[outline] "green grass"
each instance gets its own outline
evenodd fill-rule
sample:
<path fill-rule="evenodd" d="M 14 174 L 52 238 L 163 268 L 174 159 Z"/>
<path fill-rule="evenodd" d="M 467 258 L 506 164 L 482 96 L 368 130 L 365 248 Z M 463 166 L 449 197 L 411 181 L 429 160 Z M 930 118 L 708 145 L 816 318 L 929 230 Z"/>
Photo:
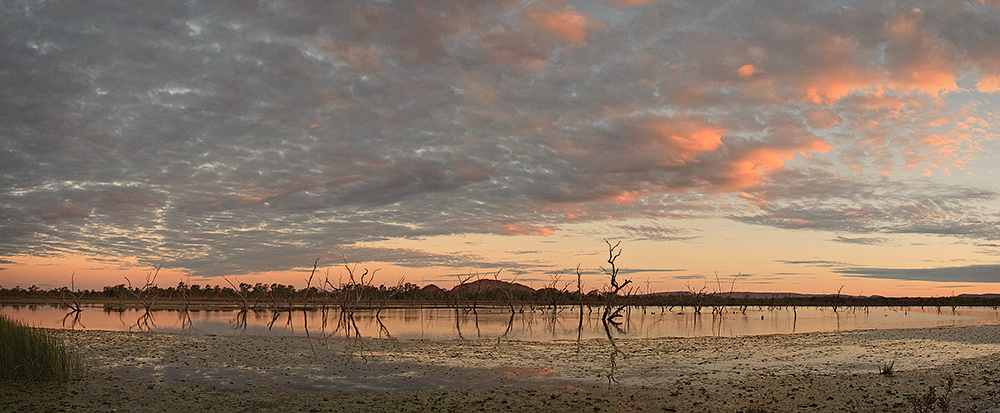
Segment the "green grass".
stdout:
<path fill-rule="evenodd" d="M 0 315 L 0 381 L 11 380 L 43 381 L 47 380 L 64 381 L 71 379 L 82 370 L 82 358 L 76 352 L 72 351 L 64 344 L 41 329 L 30 327 L 19 321 Z"/>

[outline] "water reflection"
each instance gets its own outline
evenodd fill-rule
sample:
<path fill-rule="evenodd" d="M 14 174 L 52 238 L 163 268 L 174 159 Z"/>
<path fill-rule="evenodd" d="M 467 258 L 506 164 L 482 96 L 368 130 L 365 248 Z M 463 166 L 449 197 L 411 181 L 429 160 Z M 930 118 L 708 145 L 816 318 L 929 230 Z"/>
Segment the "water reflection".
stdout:
<path fill-rule="evenodd" d="M 86 326 L 83 325 L 80 319 L 80 316 L 82 311 L 78 308 L 73 311 L 71 311 L 64 316 L 61 322 L 62 328 L 66 329 L 67 328 L 73 330 L 77 329 L 78 325 L 82 329 L 86 329 Z M 70 326 L 67 327 L 67 320 L 70 320 Z"/>
<path fill-rule="evenodd" d="M 525 307 L 524 312 L 511 312 L 508 307 L 479 307 L 472 311 L 450 308 L 415 308 L 342 311 L 335 307 L 306 310 L 257 311 L 175 310 L 149 311 L 117 307 L 83 306 L 83 311 L 68 312 L 62 305 L 0 305 L 0 313 L 20 319 L 31 325 L 52 328 L 130 331 L 148 331 L 205 334 L 225 334 L 325 336 L 334 335 L 350 338 L 389 338 L 411 340 L 485 339 L 534 341 L 603 339 L 712 336 L 732 336 L 868 329 L 909 328 L 1000 323 L 1000 316 L 995 308 L 955 308 L 950 311 L 934 307 L 892 308 L 876 307 L 849 311 L 842 309 L 835 313 L 829 308 L 802 307 L 742 309 L 734 306 L 712 314 L 656 307 L 626 309 L 616 323 L 602 323 L 601 307 L 563 306 L 555 310 Z M 177 311 L 176 317 L 162 315 L 170 311 Z"/>

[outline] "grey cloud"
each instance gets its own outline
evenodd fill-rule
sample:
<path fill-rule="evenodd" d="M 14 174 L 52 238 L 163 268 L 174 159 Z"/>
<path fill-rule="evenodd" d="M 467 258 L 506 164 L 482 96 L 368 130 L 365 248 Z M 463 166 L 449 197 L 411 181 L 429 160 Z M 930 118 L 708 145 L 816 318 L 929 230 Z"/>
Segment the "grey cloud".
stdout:
<path fill-rule="evenodd" d="M 758 213 L 751 215 L 737 215 L 732 218 L 739 221 L 782 228 L 836 231 L 855 233 L 912 233 L 950 235 L 983 239 L 1000 239 L 1000 223 L 985 205 L 999 196 L 993 191 L 965 186 L 939 184 L 924 180 L 904 182 L 885 179 L 875 182 L 854 179 L 824 170 L 788 168 L 775 174 L 771 180 L 748 192 L 760 200 Z"/>
<path fill-rule="evenodd" d="M 864 245 L 884 245 L 888 240 L 887 238 L 877 237 L 847 237 L 839 236 L 831 240 L 833 241 L 842 243 Z"/>
<path fill-rule="evenodd" d="M 698 237 L 697 236 L 687 235 L 688 231 L 676 228 L 665 228 L 658 224 L 654 224 L 648 225 L 620 225 L 617 228 L 627 234 L 626 238 L 632 240 L 670 240 L 674 241 L 681 240 L 690 240 Z"/>
<path fill-rule="evenodd" d="M 834 272 L 851 276 L 870 278 L 907 280 L 920 281 L 949 282 L 988 283 L 1000 282 L 1000 265 L 969 265 L 971 266 L 953 267 L 910 269 L 878 268 L 847 268 L 834 270 Z"/>

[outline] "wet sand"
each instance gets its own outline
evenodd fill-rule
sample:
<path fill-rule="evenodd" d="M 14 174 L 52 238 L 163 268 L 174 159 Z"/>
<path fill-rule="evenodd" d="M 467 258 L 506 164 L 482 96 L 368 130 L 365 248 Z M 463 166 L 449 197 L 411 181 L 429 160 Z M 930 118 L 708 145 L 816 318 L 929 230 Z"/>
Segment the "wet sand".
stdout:
<path fill-rule="evenodd" d="M 815 411 L 914 412 L 914 398 L 927 395 L 933 385 L 935 398 L 949 401 L 951 412 L 981 412 L 1000 407 L 1000 325 L 945 328 L 818 333 L 721 338 L 617 339 L 618 354 L 607 340 L 532 342 L 495 340 L 411 341 L 333 337 L 261 337 L 51 330 L 82 352 L 87 368 L 82 378 L 63 385 L 10 383 L 0 384 L 0 410 L 7 411 L 357 411 L 627 411 L 784 412 Z M 893 375 L 879 375 L 881 365 L 895 360 Z M 954 382 L 949 394 L 944 389 L 949 379 Z"/>

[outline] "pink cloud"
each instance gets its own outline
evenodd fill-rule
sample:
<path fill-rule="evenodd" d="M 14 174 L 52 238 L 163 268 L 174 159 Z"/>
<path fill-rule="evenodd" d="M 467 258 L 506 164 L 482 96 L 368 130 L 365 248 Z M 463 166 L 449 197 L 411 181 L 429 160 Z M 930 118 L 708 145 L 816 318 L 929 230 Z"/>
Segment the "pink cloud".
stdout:
<path fill-rule="evenodd" d="M 520 11 L 514 20 L 489 30 L 481 37 L 480 46 L 488 61 L 493 63 L 512 64 L 531 70 L 537 70 L 548 66 L 549 52 L 560 47 L 582 47 L 587 45 L 590 34 L 604 26 L 599 20 L 591 20 L 577 12 L 571 5 L 548 2 L 537 2 L 529 5 Z"/>
<path fill-rule="evenodd" d="M 681 117 L 668 119 L 662 118 L 646 119 L 632 126 L 632 133 L 636 134 L 640 140 L 643 152 L 653 157 L 662 165 L 682 165 L 693 161 L 699 154 L 714 151 L 722 145 L 722 137 L 725 133 L 725 129 L 694 118 Z"/>
<path fill-rule="evenodd" d="M 807 110 L 803 115 L 808 125 L 815 129 L 832 129 L 841 123 L 838 115 L 834 112 L 830 110 L 819 109 Z"/>
<path fill-rule="evenodd" d="M 888 41 L 886 48 L 886 63 L 890 72 L 888 86 L 895 89 L 916 91 L 936 95 L 943 90 L 957 90 L 955 65 L 958 60 L 952 53 L 953 48 L 930 27 L 931 23 L 921 9 L 900 7 L 890 17 L 886 25 Z"/>
<path fill-rule="evenodd" d="M 1000 74 L 989 74 L 984 76 L 978 81 L 977 85 L 977 89 L 982 92 L 987 93 L 993 93 L 1000 92 Z"/>
<path fill-rule="evenodd" d="M 824 153 L 830 150 L 831 146 L 824 140 L 817 138 L 811 138 L 791 145 L 769 146 L 761 145 L 738 153 L 730 159 L 727 167 L 722 170 L 722 174 L 716 178 L 716 186 L 720 189 L 728 191 L 743 189 L 759 184 L 763 178 L 783 168 L 785 163 L 794 159 L 796 155 L 807 156 L 811 153 Z"/>
<path fill-rule="evenodd" d="M 77 219 L 89 218 L 90 216 L 89 212 L 82 207 L 69 202 L 63 202 L 46 209 L 48 210 L 38 215 L 44 220 Z"/>
<path fill-rule="evenodd" d="M 549 228 L 540 227 L 524 224 L 520 225 L 510 224 L 495 229 L 495 231 L 502 235 L 524 235 L 547 236 L 552 235 L 556 232 Z"/>
<path fill-rule="evenodd" d="M 356 73 L 366 75 L 372 75 L 376 73 L 380 70 L 382 64 L 383 54 L 382 50 L 376 46 L 357 43 L 351 43 L 328 40 L 322 43 L 323 51 L 346 63 L 350 69 Z"/>
<path fill-rule="evenodd" d="M 739 77 L 744 78 L 750 77 L 759 72 L 757 68 L 756 68 L 751 64 L 745 64 L 735 71 Z"/>
<path fill-rule="evenodd" d="M 573 7 L 566 5 L 553 5 L 549 3 L 533 3 L 532 5 L 524 9 L 520 16 L 520 20 L 528 26 L 535 28 L 538 32 L 553 36 L 563 42 L 579 46 L 587 44 L 588 31 L 602 27 L 599 21 L 590 21 L 585 17 L 579 14 Z"/>

